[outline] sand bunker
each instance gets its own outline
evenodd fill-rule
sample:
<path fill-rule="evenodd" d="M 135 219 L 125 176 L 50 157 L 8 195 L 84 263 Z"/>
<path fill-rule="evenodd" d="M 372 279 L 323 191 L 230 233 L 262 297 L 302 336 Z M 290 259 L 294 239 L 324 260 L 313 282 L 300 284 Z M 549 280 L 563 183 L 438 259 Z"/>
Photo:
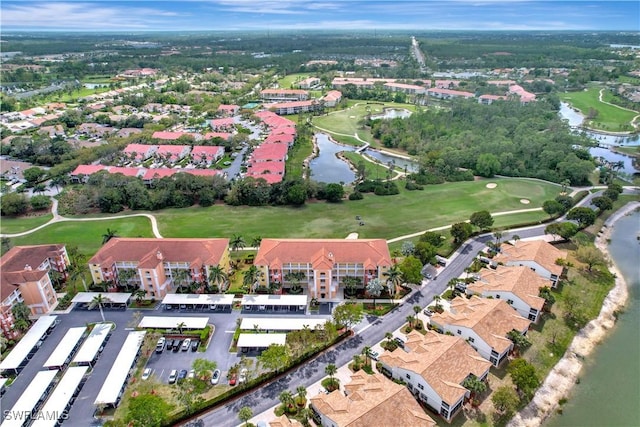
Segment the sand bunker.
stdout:
<path fill-rule="evenodd" d="M 495 183 L 488 183 L 487 185 L 486 183 L 486 188 L 491 189 L 493 189 L 497 187 L 497 184 Z"/>
<path fill-rule="evenodd" d="M 531 202 L 527 199 L 520 199 L 520 203 L 524 204 L 528 204 Z"/>
<path fill-rule="evenodd" d="M 355 116 L 349 116 L 349 118 L 353 119 L 357 117 Z"/>

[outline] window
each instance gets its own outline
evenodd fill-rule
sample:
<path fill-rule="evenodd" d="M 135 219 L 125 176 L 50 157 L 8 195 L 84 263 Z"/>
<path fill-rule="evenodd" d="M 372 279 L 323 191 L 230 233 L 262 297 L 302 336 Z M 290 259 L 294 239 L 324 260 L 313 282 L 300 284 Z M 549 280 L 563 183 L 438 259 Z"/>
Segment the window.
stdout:
<path fill-rule="evenodd" d="M 473 337 L 469 337 L 468 340 L 470 343 L 474 343 L 474 341 L 475 341 Z"/>
<path fill-rule="evenodd" d="M 412 379 L 411 378 L 410 374 L 407 374 L 405 375 L 408 380 Z"/>
<path fill-rule="evenodd" d="M 461 330 L 458 329 L 457 332 L 458 335 L 461 335 Z"/>
<path fill-rule="evenodd" d="M 496 294 L 496 299 L 500 299 L 501 298 L 499 294 Z"/>
<path fill-rule="evenodd" d="M 422 384 L 418 384 L 417 386 L 420 390 L 424 390 L 424 386 Z"/>
<path fill-rule="evenodd" d="M 513 300 L 509 299 L 507 301 L 508 304 L 512 305 L 514 302 Z"/>

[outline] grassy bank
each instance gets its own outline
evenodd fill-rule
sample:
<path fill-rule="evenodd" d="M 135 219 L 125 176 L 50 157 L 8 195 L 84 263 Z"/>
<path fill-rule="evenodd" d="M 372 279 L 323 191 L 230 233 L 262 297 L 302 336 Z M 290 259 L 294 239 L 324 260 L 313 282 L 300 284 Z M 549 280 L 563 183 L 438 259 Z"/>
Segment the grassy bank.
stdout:
<path fill-rule="evenodd" d="M 579 109 L 587 117 L 590 111 L 596 111 L 597 115 L 592 119 L 588 121 L 588 125 L 595 129 L 610 131 L 628 131 L 633 129 L 630 123 L 633 118 L 638 113 L 600 102 L 599 97 L 600 87 L 592 87 L 586 91 L 563 93 L 559 94 L 561 100 L 570 103 L 573 107 Z M 607 100 L 607 90 L 605 89 L 603 96 L 605 101 Z"/>

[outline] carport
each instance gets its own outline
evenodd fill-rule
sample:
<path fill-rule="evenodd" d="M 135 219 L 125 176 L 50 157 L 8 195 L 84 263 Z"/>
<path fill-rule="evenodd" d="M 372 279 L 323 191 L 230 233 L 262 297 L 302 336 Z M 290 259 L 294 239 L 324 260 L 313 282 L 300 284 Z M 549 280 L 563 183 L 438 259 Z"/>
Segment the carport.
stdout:
<path fill-rule="evenodd" d="M 48 369 L 56 369 L 63 370 L 65 366 L 69 363 L 71 358 L 79 347 L 82 341 L 83 336 L 87 328 L 85 327 L 75 327 L 73 328 L 69 328 L 64 336 L 43 366 Z"/>
<path fill-rule="evenodd" d="M 315 330 L 319 327 L 323 327 L 327 320 L 323 318 L 300 318 L 278 317 L 244 317 L 241 322 L 240 329 L 243 330 L 256 330 L 267 332 L 287 332 L 306 329 Z"/>
<path fill-rule="evenodd" d="M 274 312 L 305 313 L 307 305 L 307 295 L 275 295 L 253 294 L 251 295 L 244 295 L 241 302 L 243 311 L 270 312 Z"/>
<path fill-rule="evenodd" d="M 80 292 L 70 301 L 75 304 L 76 308 L 88 309 L 96 296 L 101 295 L 105 301 L 103 304 L 103 308 L 107 308 L 126 309 L 129 304 L 132 294 L 128 293 L 102 292 Z"/>
<path fill-rule="evenodd" d="M 138 328 L 163 329 L 179 329 L 177 325 L 180 325 L 181 329 L 203 329 L 207 326 L 209 319 L 208 317 L 177 317 L 155 316 L 144 316 L 138 325 Z"/>
<path fill-rule="evenodd" d="M 0 372 L 7 371 L 11 371 L 16 374 L 25 366 L 40 346 L 40 341 L 45 339 L 49 333 L 57 323 L 57 316 L 42 316 L 37 320 L 9 354 L 0 364 Z"/>
<path fill-rule="evenodd" d="M 117 407 L 122 396 L 128 380 L 130 377 L 135 363 L 140 353 L 146 331 L 131 331 L 128 335 L 107 376 L 94 402 L 94 405 L 100 405 Z"/>
<path fill-rule="evenodd" d="M 180 309 L 193 310 L 226 311 L 231 311 L 234 297 L 234 295 L 228 294 L 167 294 L 162 301 L 163 306 L 165 310 L 176 310 Z"/>
<path fill-rule="evenodd" d="M 80 349 L 76 354 L 72 362 L 78 365 L 87 365 L 92 367 L 105 342 L 109 339 L 113 325 L 110 323 L 96 323 L 89 335 Z"/>
<path fill-rule="evenodd" d="M 243 352 L 255 350 L 261 350 L 266 348 L 273 344 L 285 345 L 286 341 L 286 334 L 281 333 L 263 334 L 251 334 L 240 334 L 238 338 L 237 345 L 238 350 L 242 350 Z"/>

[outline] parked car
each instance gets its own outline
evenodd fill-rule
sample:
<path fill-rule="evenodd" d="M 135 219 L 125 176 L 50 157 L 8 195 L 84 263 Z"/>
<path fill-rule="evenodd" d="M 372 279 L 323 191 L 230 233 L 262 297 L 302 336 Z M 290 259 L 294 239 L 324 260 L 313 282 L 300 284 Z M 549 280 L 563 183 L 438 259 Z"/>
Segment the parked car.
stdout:
<path fill-rule="evenodd" d="M 162 353 L 164 349 L 165 345 L 166 339 L 165 337 L 161 337 L 158 341 L 156 347 L 156 353 Z"/>
<path fill-rule="evenodd" d="M 195 378 L 195 370 L 193 369 L 191 369 L 188 374 L 187 377 L 188 379 L 192 379 Z"/>
<path fill-rule="evenodd" d="M 142 376 L 141 377 L 142 380 L 147 380 L 151 375 L 153 371 L 153 369 L 151 368 L 146 368 L 143 372 Z"/>
<path fill-rule="evenodd" d="M 423 311 L 423 313 L 427 316 L 432 316 L 434 313 L 430 309 L 426 308 Z"/>
<path fill-rule="evenodd" d="M 176 382 L 178 373 L 177 370 L 173 369 L 175 370 L 171 370 L 168 381 L 169 384 L 173 384 Z"/>
<path fill-rule="evenodd" d="M 211 379 L 211 384 L 213 385 L 217 385 L 219 382 L 221 374 L 221 372 L 219 369 L 215 369 L 213 373 Z"/>
<path fill-rule="evenodd" d="M 187 377 L 187 371 L 186 369 L 183 369 L 178 373 L 177 380 L 179 382 L 183 380 Z"/>
<path fill-rule="evenodd" d="M 181 347 L 182 351 L 186 351 L 189 350 L 191 344 L 191 340 L 192 339 L 188 338 L 184 340 Z"/>
<path fill-rule="evenodd" d="M 236 374 L 231 374 L 229 378 L 228 383 L 231 386 L 235 386 L 237 381 L 237 377 Z"/>
<path fill-rule="evenodd" d="M 193 352 L 197 351 L 200 342 L 197 340 L 195 340 L 191 342 L 191 351 Z"/>
<path fill-rule="evenodd" d="M 401 338 L 397 337 L 395 337 L 394 340 L 397 345 L 401 348 L 404 349 L 405 343 Z"/>
<path fill-rule="evenodd" d="M 239 375 L 238 382 L 240 384 L 246 382 L 247 375 L 247 371 L 248 372 L 246 368 L 242 368 Z"/>
<path fill-rule="evenodd" d="M 379 357 L 379 353 L 371 349 L 368 350 L 368 355 L 372 360 L 377 361 Z"/>
<path fill-rule="evenodd" d="M 177 339 L 174 339 L 173 342 L 173 347 L 172 351 L 174 352 L 178 352 L 179 351 L 182 344 L 182 341 Z"/>

